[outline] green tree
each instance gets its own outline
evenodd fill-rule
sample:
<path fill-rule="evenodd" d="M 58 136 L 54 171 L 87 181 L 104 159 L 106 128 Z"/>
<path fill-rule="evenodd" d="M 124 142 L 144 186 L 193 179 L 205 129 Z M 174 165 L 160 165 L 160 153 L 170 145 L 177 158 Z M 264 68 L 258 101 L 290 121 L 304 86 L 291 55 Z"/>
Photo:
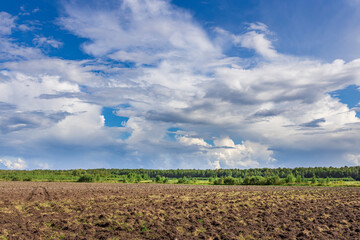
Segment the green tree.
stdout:
<path fill-rule="evenodd" d="M 96 174 L 95 178 L 96 182 L 100 182 L 101 180 L 101 178 L 99 174 Z"/>
<path fill-rule="evenodd" d="M 330 178 L 328 176 L 326 179 L 326 183 L 329 184 L 331 183 Z"/>
<path fill-rule="evenodd" d="M 226 177 L 225 177 L 223 182 L 224 182 L 225 185 L 235 185 L 236 183 L 236 179 L 230 176 Z"/>
<path fill-rule="evenodd" d="M 214 181 L 214 185 L 223 185 L 224 183 L 224 178 L 222 177 L 220 178 L 216 178 Z"/>
<path fill-rule="evenodd" d="M 297 180 L 296 179 L 292 173 L 291 173 L 285 178 L 285 182 L 288 183 L 293 183 Z"/>
<path fill-rule="evenodd" d="M 80 176 L 80 179 L 79 177 L 78 182 L 94 182 L 94 178 L 90 175 L 87 174 L 85 175 Z"/>
<path fill-rule="evenodd" d="M 279 176 L 273 176 L 265 178 L 265 184 L 268 185 L 279 185 L 281 184 L 281 180 Z"/>
<path fill-rule="evenodd" d="M 157 175 L 155 179 L 155 182 L 159 183 L 162 182 L 162 177 L 159 175 Z"/>
<path fill-rule="evenodd" d="M 312 178 L 311 183 L 313 184 L 317 183 L 317 179 L 315 175 L 315 173 Z"/>

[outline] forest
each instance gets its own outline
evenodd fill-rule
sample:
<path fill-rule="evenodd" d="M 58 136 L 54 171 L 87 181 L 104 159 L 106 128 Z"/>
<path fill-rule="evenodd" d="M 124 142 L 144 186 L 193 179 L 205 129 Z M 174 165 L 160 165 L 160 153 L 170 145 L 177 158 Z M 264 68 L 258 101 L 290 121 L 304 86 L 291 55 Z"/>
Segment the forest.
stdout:
<path fill-rule="evenodd" d="M 37 181 L 60 182 L 108 182 L 137 183 L 141 182 L 146 183 L 167 183 L 190 184 L 240 185 L 273 185 L 296 184 L 304 185 L 305 184 L 319 184 L 323 185 L 332 182 L 349 182 L 360 181 L 360 166 L 354 167 L 349 167 L 345 166 L 340 168 L 332 167 L 286 168 L 276 168 L 232 169 L 201 170 L 199 169 L 171 169 L 167 170 L 147 169 L 86 169 L 58 170 L 0 170 L 0 181 Z"/>

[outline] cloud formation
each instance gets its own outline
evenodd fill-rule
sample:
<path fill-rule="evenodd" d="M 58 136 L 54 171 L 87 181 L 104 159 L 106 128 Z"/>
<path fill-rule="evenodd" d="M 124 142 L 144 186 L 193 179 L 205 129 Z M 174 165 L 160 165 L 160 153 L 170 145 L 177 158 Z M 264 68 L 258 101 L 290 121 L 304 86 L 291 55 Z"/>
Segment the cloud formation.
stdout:
<path fill-rule="evenodd" d="M 50 47 L 48 46 L 55 48 L 60 48 L 63 44 L 63 43 L 54 39 L 50 37 L 36 36 L 33 40 L 34 44 L 38 46 L 39 47 Z"/>
<path fill-rule="evenodd" d="M 184 136 L 178 136 L 179 143 L 189 146 L 195 146 L 199 147 L 199 151 L 206 153 L 204 157 L 208 159 L 210 166 L 217 169 L 222 168 L 232 168 L 255 167 L 261 164 L 268 164 L 277 160 L 273 157 L 273 151 L 268 149 L 268 146 L 253 142 L 249 141 L 244 141 L 240 144 L 235 144 L 233 140 L 228 137 L 218 138 L 213 141 L 214 143 L 213 145 L 206 143 L 203 139 Z"/>
<path fill-rule="evenodd" d="M 4 165 L 10 170 L 21 170 L 26 168 L 27 166 L 26 162 L 20 158 L 16 159 L 6 159 L 0 158 L 0 163 Z"/>
<path fill-rule="evenodd" d="M 5 156 L 22 156 L 35 167 L 37 159 L 48 167 L 108 167 L 191 168 L 275 167 L 280 162 L 285 166 L 287 161 L 278 158 L 280 152 L 288 149 L 302 151 L 323 151 L 330 148 L 342 156 L 358 156 L 360 122 L 355 108 L 350 108 L 331 95 L 333 91 L 345 88 L 350 85 L 360 85 L 360 58 L 346 63 L 339 59 L 329 62 L 286 55 L 278 52 L 273 45 L 274 34 L 264 23 L 248 23 L 243 33 L 232 33 L 225 29 L 217 28 L 213 37 L 185 10 L 174 6 L 169 1 L 153 0 L 111 1 L 101 6 L 94 1 L 87 2 L 84 8 L 82 1 L 64 2 L 64 13 L 56 21 L 61 28 L 85 40 L 81 48 L 90 57 L 85 60 L 69 60 L 46 56 L 44 47 L 60 48 L 63 44 L 52 37 L 33 36 L 34 46 L 26 46 L 14 41 L 9 35 L 16 26 L 16 17 L 1 12 L 0 18 L 5 20 L 0 27 L 1 58 L 6 60 L 0 63 L 0 147 Z M 102 107 L 116 108 L 115 114 L 130 119 L 121 127 L 106 127 Z M 226 56 L 224 48 L 243 48 L 256 53 L 249 60 L 239 56 Z M 349 159 L 357 158 L 342 157 L 336 164 L 341 165 Z M 318 163 L 326 166 L 326 159 Z"/>
<path fill-rule="evenodd" d="M 242 47 L 255 50 L 259 54 L 265 58 L 273 59 L 279 57 L 279 55 L 274 48 L 272 43 L 267 36 L 272 34 L 271 33 L 266 25 L 262 23 L 256 22 L 258 23 L 252 23 L 250 24 L 246 33 L 239 35 L 232 35 L 232 39 L 235 45 L 238 45 Z"/>
<path fill-rule="evenodd" d="M 347 154 L 345 157 L 348 161 L 350 163 L 353 165 L 358 166 L 360 166 L 360 154 Z"/>
<path fill-rule="evenodd" d="M 12 29 L 15 28 L 16 24 L 15 23 L 16 17 L 12 16 L 8 13 L 4 12 L 0 12 L 0 35 L 7 35 L 11 34 Z"/>
<path fill-rule="evenodd" d="M 173 6 L 166 1 L 140 0 L 131 1 L 125 0 L 110 6 L 103 6 L 97 5 L 96 8 L 84 10 L 82 1 L 78 2 L 74 1 L 70 4 L 65 6 L 67 15 L 59 19 L 59 24 L 80 37 L 90 39 L 82 47 L 86 53 L 99 57 L 106 56 L 114 60 L 135 62 L 139 64 L 153 64 L 165 58 L 195 58 L 204 54 L 205 52 L 211 54 L 218 54 L 218 51 L 207 37 L 203 29 L 195 23 L 190 15 L 186 12 Z M 89 14 L 94 17 L 89 18 Z"/>

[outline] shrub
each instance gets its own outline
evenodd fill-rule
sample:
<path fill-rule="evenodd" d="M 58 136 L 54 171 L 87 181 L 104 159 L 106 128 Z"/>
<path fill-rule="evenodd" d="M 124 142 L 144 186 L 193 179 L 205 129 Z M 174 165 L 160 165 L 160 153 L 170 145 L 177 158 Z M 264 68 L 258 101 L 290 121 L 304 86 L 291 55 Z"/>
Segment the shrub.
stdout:
<path fill-rule="evenodd" d="M 281 180 L 279 176 L 270 176 L 272 177 L 267 177 L 265 180 L 265 184 L 268 185 L 279 185 L 281 184 Z"/>
<path fill-rule="evenodd" d="M 243 182 L 243 185 L 250 185 L 250 181 L 251 177 L 247 176 L 246 176 Z"/>
<path fill-rule="evenodd" d="M 191 182 L 190 179 L 188 179 L 185 175 L 183 178 L 179 178 L 177 182 L 179 184 L 189 184 Z"/>
<path fill-rule="evenodd" d="M 322 185 L 325 183 L 325 179 L 324 178 L 320 178 L 318 182 Z"/>
<path fill-rule="evenodd" d="M 168 178 L 160 176 L 161 175 L 157 175 L 155 180 L 157 184 L 158 183 L 167 183 L 168 182 Z"/>
<path fill-rule="evenodd" d="M 296 178 L 296 183 L 301 183 L 302 181 L 302 177 L 299 175 L 297 175 Z"/>
<path fill-rule="evenodd" d="M 142 178 L 145 180 L 149 180 L 150 178 L 148 174 L 142 174 Z"/>
<path fill-rule="evenodd" d="M 100 182 L 101 180 L 101 178 L 99 174 L 96 174 L 95 180 L 97 181 L 95 182 Z"/>
<path fill-rule="evenodd" d="M 32 178 L 31 177 L 27 177 L 22 180 L 24 181 L 32 181 Z"/>
<path fill-rule="evenodd" d="M 308 182 L 306 178 L 303 176 L 302 175 L 301 182 L 306 183 Z"/>
<path fill-rule="evenodd" d="M 256 176 L 252 177 L 250 182 L 251 182 L 252 185 L 264 185 L 265 183 L 265 179 L 263 177 L 259 176 Z"/>
<path fill-rule="evenodd" d="M 11 179 L 11 181 L 21 181 L 21 179 L 17 176 L 12 176 Z"/>
<path fill-rule="evenodd" d="M 46 180 L 49 182 L 54 182 L 55 181 L 54 177 L 51 177 Z"/>
<path fill-rule="evenodd" d="M 161 182 L 162 177 L 159 175 L 157 175 L 155 179 L 155 180 L 157 183 Z"/>
<path fill-rule="evenodd" d="M 224 183 L 224 178 L 216 178 L 214 181 L 214 185 L 223 185 Z"/>
<path fill-rule="evenodd" d="M 243 182 L 243 185 L 265 185 L 266 183 L 265 178 L 260 176 L 254 176 L 250 177 L 249 176 L 245 177 L 245 178 Z"/>
<path fill-rule="evenodd" d="M 94 178 L 92 176 L 88 175 L 82 175 L 78 180 L 78 182 L 94 182 Z"/>
<path fill-rule="evenodd" d="M 293 183 L 297 180 L 296 179 L 291 172 L 285 179 L 285 182 L 288 183 Z"/>
<path fill-rule="evenodd" d="M 313 175 L 311 182 L 313 184 L 317 183 L 317 179 L 315 175 Z"/>
<path fill-rule="evenodd" d="M 225 185 L 235 185 L 236 183 L 236 179 L 232 177 L 225 177 L 223 182 L 224 182 Z"/>
<path fill-rule="evenodd" d="M 328 176 L 326 179 L 326 183 L 329 184 L 331 183 L 330 178 Z"/>

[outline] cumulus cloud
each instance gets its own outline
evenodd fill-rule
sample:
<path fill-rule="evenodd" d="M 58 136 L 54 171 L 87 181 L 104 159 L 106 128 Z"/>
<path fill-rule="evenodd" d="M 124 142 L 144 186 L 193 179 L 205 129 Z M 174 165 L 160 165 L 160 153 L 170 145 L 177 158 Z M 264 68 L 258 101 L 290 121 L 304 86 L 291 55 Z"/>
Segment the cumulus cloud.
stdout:
<path fill-rule="evenodd" d="M 360 166 L 360 154 L 347 154 L 345 157 L 347 161 L 353 165 L 358 166 Z"/>
<path fill-rule="evenodd" d="M 5 37 L 0 43 L 4 50 L 0 76 L 0 150 L 12 156 L 20 147 L 24 154 L 36 159 L 44 158 L 57 159 L 65 154 L 73 163 L 76 159 L 99 166 L 111 163 L 116 167 L 210 168 L 276 166 L 275 158 L 278 149 L 292 149 L 313 151 L 330 148 L 341 153 L 353 152 L 360 143 L 360 122 L 355 111 L 329 94 L 352 84 L 360 85 L 360 59 L 349 62 L 335 60 L 328 63 L 289 56 L 277 52 L 271 39 L 273 34 L 264 23 L 248 23 L 244 33 L 233 33 L 217 27 L 218 38 L 212 39 L 189 13 L 172 5 L 168 1 L 152 0 L 124 1 L 99 5 L 94 1 L 87 3 L 90 7 L 83 7 L 79 1 L 64 2 L 65 13 L 56 21 L 62 28 L 86 40 L 81 48 L 93 58 L 80 61 L 46 57 L 41 51 L 45 44 L 58 48 L 61 44 L 52 38 L 38 37 L 34 40 L 38 47 L 32 48 L 22 46 Z M 225 43 L 255 51 L 258 55 L 251 66 L 240 57 L 229 57 L 224 54 Z M 106 128 L 102 107 L 116 107 L 116 115 L 130 118 L 122 128 Z M 9 15 L 2 14 L 11 24 L 16 20 Z M 2 32 L 9 34 L 13 27 L 8 27 Z M 182 129 L 170 134 L 168 128 Z M 233 139 L 243 139 L 239 143 Z M 221 36 L 224 40 L 219 44 Z"/>
<path fill-rule="evenodd" d="M 213 146 L 205 142 L 204 139 L 194 137 L 184 136 L 179 136 L 178 139 L 179 143 L 189 146 L 198 146 L 200 151 L 206 156 L 203 156 L 209 160 L 209 166 L 215 168 L 231 168 L 256 167 L 261 164 L 265 165 L 272 162 L 277 161 L 273 156 L 273 151 L 268 149 L 269 147 L 261 144 L 249 141 L 244 141 L 240 144 L 235 144 L 233 140 L 228 137 L 215 138 Z"/>
<path fill-rule="evenodd" d="M 23 160 L 20 158 L 15 159 L 5 158 L 0 158 L 0 163 L 7 167 L 8 169 L 13 170 L 21 170 L 26 168 L 27 167 L 27 163 Z"/>
<path fill-rule="evenodd" d="M 273 156 L 273 152 L 268 146 L 254 142 L 248 141 L 244 141 L 240 144 L 235 144 L 230 138 L 226 137 L 214 141 L 215 148 L 209 153 L 211 158 L 216 159 L 213 162 L 217 168 L 230 168 L 257 167 L 261 165 L 264 166 L 277 160 Z"/>
<path fill-rule="evenodd" d="M 195 145 L 200 146 L 209 147 L 211 146 L 202 139 L 198 138 L 187 137 L 183 136 L 181 137 L 178 138 L 178 139 L 181 144 L 188 145 Z"/>
<path fill-rule="evenodd" d="M 206 53 L 210 55 L 217 55 L 220 53 L 207 37 L 205 31 L 193 21 L 192 17 L 188 13 L 173 6 L 166 1 L 140 0 L 132 1 L 124 0 L 120 4 L 116 4 L 110 8 L 105 6 L 98 6 L 96 9 L 84 11 L 83 2 L 74 2 L 66 7 L 67 16 L 59 19 L 59 24 L 79 36 L 90 40 L 83 45 L 84 51 L 95 56 L 106 56 L 116 60 L 150 64 L 159 61 L 164 58 L 196 58 Z M 94 17 L 89 18 L 89 14 Z"/>

